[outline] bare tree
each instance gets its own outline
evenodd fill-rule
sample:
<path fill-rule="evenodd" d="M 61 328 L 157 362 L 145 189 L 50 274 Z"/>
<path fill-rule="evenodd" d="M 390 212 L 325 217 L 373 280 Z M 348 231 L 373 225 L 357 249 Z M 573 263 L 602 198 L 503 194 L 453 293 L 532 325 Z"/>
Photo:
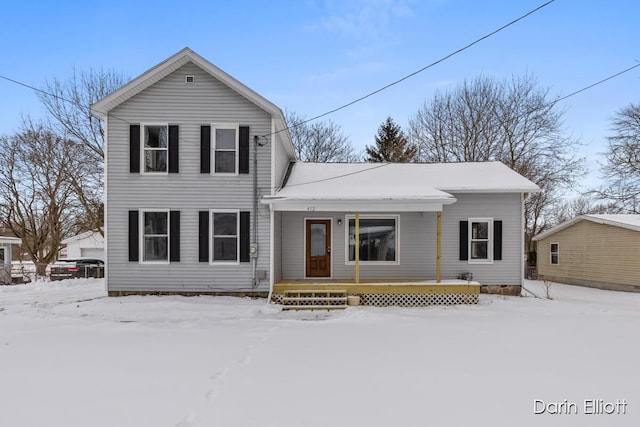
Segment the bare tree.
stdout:
<path fill-rule="evenodd" d="M 584 175 L 583 160 L 575 155 L 579 142 L 563 134 L 562 112 L 557 109 L 554 101 L 550 99 L 548 89 L 539 87 L 536 80 L 528 75 L 502 80 L 481 76 L 465 82 L 454 90 L 436 94 L 431 101 L 426 102 L 410 120 L 409 139 L 418 146 L 420 161 L 433 162 L 479 161 L 500 161 L 541 187 L 542 193 L 530 196 L 525 203 L 525 249 L 529 251 L 532 237 L 550 226 L 549 218 L 562 199 L 564 192 L 574 186 L 579 178 Z"/>
<path fill-rule="evenodd" d="M 47 81 L 38 96 L 48 112 L 58 125 L 60 134 L 65 134 L 86 146 L 96 161 L 102 161 L 104 157 L 104 123 L 99 119 L 91 115 L 90 105 L 124 85 L 129 79 L 114 70 L 91 70 L 78 72 L 74 69 L 70 77 L 65 80 L 54 77 L 51 81 Z"/>
<path fill-rule="evenodd" d="M 343 162 L 356 161 L 358 158 L 348 138 L 344 136 L 340 126 L 330 120 L 310 123 L 306 122 L 306 118 L 291 111 L 285 111 L 286 120 L 296 153 L 296 157 L 300 160 L 308 162 Z"/>
<path fill-rule="evenodd" d="M 608 186 L 596 192 L 601 198 L 614 204 L 624 212 L 633 213 L 640 213 L 640 104 L 632 104 L 618 111 L 612 120 L 612 136 L 608 137 L 608 147 L 605 154 L 606 162 L 602 167 L 603 176 L 608 182 Z"/>
<path fill-rule="evenodd" d="M 0 142 L 0 224 L 23 240 L 22 246 L 36 266 L 38 275 L 44 275 L 46 265 L 56 259 L 61 240 L 73 231 L 75 213 L 74 192 L 70 176 L 77 168 L 79 145 L 71 140 L 62 138 L 42 124 L 35 124 L 27 121 L 20 132 L 10 137 L 1 137 Z"/>
<path fill-rule="evenodd" d="M 612 202 L 604 202 L 598 199 L 594 193 L 589 192 L 568 200 L 564 200 L 558 207 L 552 220 L 554 225 L 567 221 L 581 215 L 590 214 L 601 214 L 620 213 L 620 209 Z"/>
<path fill-rule="evenodd" d="M 415 161 L 417 153 L 415 145 L 410 144 L 400 126 L 394 122 L 390 115 L 379 127 L 375 140 L 375 145 L 371 146 L 366 146 L 365 150 L 368 157 L 367 161 L 372 162 L 382 162 L 405 163 Z"/>
<path fill-rule="evenodd" d="M 47 81 L 38 96 L 55 123 L 56 133 L 66 136 L 80 145 L 76 151 L 77 155 L 83 162 L 82 170 L 69 176 L 79 202 L 84 209 L 84 228 L 101 232 L 104 219 L 103 206 L 104 136 L 105 132 L 102 120 L 91 115 L 90 106 L 97 101 L 125 84 L 128 79 L 123 75 L 113 70 L 91 70 L 78 72 L 74 69 L 70 77 L 64 81 L 58 78 Z"/>

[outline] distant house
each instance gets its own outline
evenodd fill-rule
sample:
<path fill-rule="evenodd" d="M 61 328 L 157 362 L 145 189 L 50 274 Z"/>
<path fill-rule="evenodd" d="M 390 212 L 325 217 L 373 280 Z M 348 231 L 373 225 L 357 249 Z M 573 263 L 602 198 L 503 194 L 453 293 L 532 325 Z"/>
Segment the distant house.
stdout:
<path fill-rule="evenodd" d="M 4 284 L 11 283 L 12 246 L 13 245 L 19 245 L 23 242 L 21 239 L 16 237 L 0 236 L 0 284 Z"/>
<path fill-rule="evenodd" d="M 65 246 L 60 252 L 60 259 L 94 258 L 105 261 L 104 237 L 99 232 L 95 231 L 88 231 L 66 239 L 60 242 Z"/>
<path fill-rule="evenodd" d="M 109 295 L 152 293 L 273 295 L 296 294 L 297 301 L 306 300 L 305 292 L 339 290 L 362 297 L 362 304 L 397 304 L 416 305 L 476 300 L 481 286 L 484 290 L 519 295 L 523 278 L 523 201 L 527 194 L 540 191 L 536 185 L 499 162 L 435 164 L 379 164 L 361 163 L 321 164 L 298 162 L 281 109 L 188 48 L 184 49 L 92 105 L 92 112 L 106 121 L 106 219 L 107 263 L 106 282 Z"/>
<path fill-rule="evenodd" d="M 608 214 L 598 215 L 593 214 L 579 216 L 533 238 L 537 243 L 537 267 L 539 279 L 569 284 L 605 289 L 640 292 L 640 215 L 628 214 Z"/>

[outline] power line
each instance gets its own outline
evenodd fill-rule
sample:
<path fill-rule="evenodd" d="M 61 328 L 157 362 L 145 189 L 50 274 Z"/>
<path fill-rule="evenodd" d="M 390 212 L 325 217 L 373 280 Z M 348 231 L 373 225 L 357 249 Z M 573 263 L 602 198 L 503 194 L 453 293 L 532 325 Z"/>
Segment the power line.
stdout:
<path fill-rule="evenodd" d="M 610 76 L 599 81 L 567 95 L 563 97 L 561 97 L 553 102 L 556 103 L 578 94 L 616 77 L 634 69 L 640 67 L 640 63 L 619 72 Z"/>
<path fill-rule="evenodd" d="M 262 135 L 264 137 L 276 134 L 281 132 L 321 118 L 351 106 L 404 81 L 468 49 L 478 43 L 496 34 L 536 12 L 554 2 L 556 0 L 550 0 L 545 3 L 489 33 L 477 39 L 463 47 L 418 70 L 411 73 L 376 90 L 331 110 L 306 120 L 300 122 L 294 125 L 273 133 Z M 51 96 L 79 107 L 83 108 L 85 107 L 75 102 L 19 81 L 0 75 L 0 78 L 28 88 L 46 95 Z M 126 120 L 110 115 L 128 123 L 131 123 Z"/>
<path fill-rule="evenodd" d="M 285 130 L 291 129 L 334 113 L 364 100 L 404 81 L 464 51 L 484 40 L 500 32 L 554 2 L 556 0 L 550 0 L 521 16 L 515 19 L 493 31 L 477 39 L 463 47 L 437 60 L 426 66 L 380 88 L 349 102 L 331 110 L 295 124 L 279 131 L 263 135 L 265 137 L 279 133 Z"/>
<path fill-rule="evenodd" d="M 5 76 L 0 74 L 0 78 L 27 88 L 32 90 L 68 103 L 82 109 L 86 108 L 86 106 L 74 101 L 70 100 L 59 95 L 54 94 L 33 86 L 19 81 Z M 128 124 L 134 124 L 127 120 L 114 115 L 110 113 L 110 117 L 112 117 L 122 121 Z"/>
<path fill-rule="evenodd" d="M 347 173 L 319 179 L 301 183 L 291 184 L 286 185 L 286 188 L 307 185 L 322 182 L 333 180 L 370 171 L 376 169 L 390 165 L 392 163 L 383 163 L 377 164 L 373 163 L 372 165 L 376 165 L 369 168 L 364 169 Z M 280 188 L 278 187 L 272 187 L 275 188 Z"/>

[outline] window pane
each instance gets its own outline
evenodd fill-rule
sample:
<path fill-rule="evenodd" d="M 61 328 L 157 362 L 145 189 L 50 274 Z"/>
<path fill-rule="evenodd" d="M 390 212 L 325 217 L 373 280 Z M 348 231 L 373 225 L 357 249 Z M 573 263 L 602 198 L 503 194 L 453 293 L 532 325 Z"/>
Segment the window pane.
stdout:
<path fill-rule="evenodd" d="M 558 264 L 558 253 L 552 253 L 551 256 L 551 264 Z"/>
<path fill-rule="evenodd" d="M 168 258 L 168 250 L 167 252 L 168 244 L 168 237 L 144 237 L 144 261 L 166 261 Z"/>
<path fill-rule="evenodd" d="M 237 261 L 237 238 L 235 237 L 230 238 L 226 237 L 215 237 L 213 244 L 213 256 L 214 261 Z"/>
<path fill-rule="evenodd" d="M 326 234 L 327 234 L 326 228 L 326 224 L 310 224 L 310 256 L 327 256 Z"/>
<path fill-rule="evenodd" d="M 473 222 L 472 225 L 472 239 L 488 239 L 488 234 L 489 226 L 488 222 Z"/>
<path fill-rule="evenodd" d="M 214 227 L 213 232 L 214 236 L 237 236 L 237 213 L 213 213 L 213 221 Z"/>
<path fill-rule="evenodd" d="M 553 243 L 552 245 L 551 243 L 551 252 L 558 252 L 558 245 L 557 243 Z"/>
<path fill-rule="evenodd" d="M 478 242 L 471 242 L 471 259 L 477 260 L 484 259 L 488 259 L 488 242 L 484 241 Z"/>
<path fill-rule="evenodd" d="M 382 219 L 369 218 L 365 219 L 360 219 L 360 227 L 359 231 L 360 237 L 360 244 L 359 255 L 360 261 L 396 261 L 396 223 L 395 219 Z M 349 261 L 355 261 L 355 219 L 349 219 Z"/>
<path fill-rule="evenodd" d="M 216 149 L 230 149 L 235 150 L 236 146 L 236 142 L 235 137 L 236 132 L 235 129 L 216 129 Z"/>
<path fill-rule="evenodd" d="M 144 145 L 145 148 L 167 148 L 167 126 L 145 126 Z"/>
<path fill-rule="evenodd" d="M 168 229 L 167 212 L 144 212 L 144 235 L 168 235 Z"/>
<path fill-rule="evenodd" d="M 235 173 L 235 151 L 231 152 L 227 151 L 215 151 L 215 172 L 220 173 Z"/>
<path fill-rule="evenodd" d="M 145 150 L 145 172 L 167 172 L 167 150 Z"/>

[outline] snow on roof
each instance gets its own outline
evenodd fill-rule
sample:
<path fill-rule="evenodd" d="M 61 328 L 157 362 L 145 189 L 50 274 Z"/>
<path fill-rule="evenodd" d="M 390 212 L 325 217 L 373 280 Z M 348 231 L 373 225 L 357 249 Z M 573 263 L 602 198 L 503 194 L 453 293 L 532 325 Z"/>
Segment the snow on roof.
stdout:
<path fill-rule="evenodd" d="M 640 231 L 640 214 L 584 214 L 576 217 L 544 232 L 534 237 L 532 240 L 537 241 L 556 233 L 582 220 L 587 220 L 596 223 L 620 227 L 636 231 Z"/>
<path fill-rule="evenodd" d="M 22 244 L 22 240 L 21 239 L 17 237 L 5 236 L 0 236 L 0 243 L 3 244 Z"/>
<path fill-rule="evenodd" d="M 101 236 L 99 231 L 91 230 L 79 234 L 74 236 L 69 237 L 61 241 L 62 244 L 66 244 L 87 238 L 94 237 L 94 235 L 98 235 Z"/>
<path fill-rule="evenodd" d="M 451 193 L 524 192 L 539 192 L 539 187 L 499 162 L 436 163 L 432 164 L 408 163 L 312 163 L 296 162 L 292 170 L 290 176 L 284 187 L 277 191 L 274 198 L 304 200 L 321 200 L 325 199 L 338 200 L 422 200 L 435 199 L 444 200 L 448 199 L 455 200 Z"/>

